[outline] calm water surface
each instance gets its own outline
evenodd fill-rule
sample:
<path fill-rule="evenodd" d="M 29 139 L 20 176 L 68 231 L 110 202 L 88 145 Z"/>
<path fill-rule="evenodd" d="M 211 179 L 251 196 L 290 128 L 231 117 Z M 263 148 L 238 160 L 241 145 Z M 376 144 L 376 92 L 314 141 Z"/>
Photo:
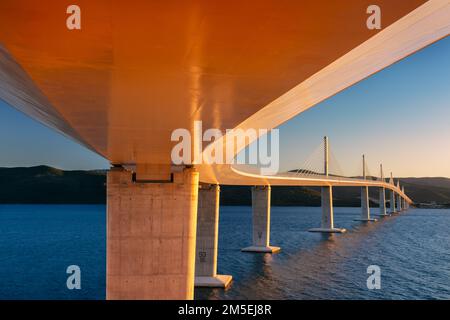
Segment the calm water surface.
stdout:
<path fill-rule="evenodd" d="M 218 272 L 233 275 L 234 281 L 228 290 L 211 289 L 196 289 L 195 299 L 450 299 L 450 210 L 412 209 L 405 213 L 368 224 L 352 221 L 359 216 L 359 208 L 335 208 L 335 225 L 348 228 L 348 233 L 329 236 L 306 232 L 310 228 L 320 225 L 320 208 L 292 207 L 272 207 L 272 220 L 271 244 L 282 247 L 282 251 L 275 255 L 243 253 L 239 250 L 251 243 L 251 207 L 221 207 Z M 105 299 L 105 206 L 49 205 L 0 205 L 0 299 Z M 67 290 L 66 285 L 66 267 L 74 264 L 81 267 L 82 290 Z M 368 290 L 366 285 L 367 275 L 366 270 L 369 265 L 378 265 L 381 269 L 381 290 Z"/>

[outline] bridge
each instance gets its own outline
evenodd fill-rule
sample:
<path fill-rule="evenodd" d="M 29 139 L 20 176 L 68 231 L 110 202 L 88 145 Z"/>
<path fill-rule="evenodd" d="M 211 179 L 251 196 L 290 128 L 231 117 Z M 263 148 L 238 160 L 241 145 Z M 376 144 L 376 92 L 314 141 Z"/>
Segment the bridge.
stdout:
<path fill-rule="evenodd" d="M 253 227 L 253 243 L 243 251 L 274 253 L 280 249 L 270 245 L 270 186 L 316 186 L 322 189 L 322 224 L 314 232 L 345 232 L 333 222 L 332 187 L 352 186 L 361 188 L 361 221 L 374 222 L 369 210 L 368 187 L 380 189 L 380 216 L 386 216 L 386 189 L 390 191 L 390 213 L 399 212 L 410 205 L 411 201 L 399 184 L 384 180 L 382 169 L 378 180 L 369 179 L 364 171 L 359 178 L 329 174 L 328 141 L 324 139 L 323 172 L 300 171 L 268 176 L 230 164 L 173 165 L 170 155 L 174 144 L 169 137 L 176 128 L 186 128 L 193 132 L 195 121 L 201 120 L 208 128 L 244 130 L 259 128 L 271 130 L 322 101 L 450 34 L 450 8 L 448 0 L 376 0 L 383 11 L 382 29 L 371 29 L 366 26 L 367 10 L 371 3 L 365 0 L 333 1 L 295 1 L 282 3 L 266 0 L 222 3 L 214 1 L 153 2 L 140 0 L 126 1 L 77 1 L 76 9 L 54 0 L 2 0 L 0 4 L 0 98 L 10 105 L 108 159 L 112 165 L 107 178 L 107 299 L 193 299 L 194 286 L 226 286 L 232 277 L 217 274 L 217 244 L 220 185 L 252 185 Z M 204 154 L 225 145 L 230 138 L 227 134 L 205 146 Z M 260 137 L 259 133 L 232 151 L 234 156 Z M 69 29 L 70 21 L 78 13 L 79 25 Z"/>

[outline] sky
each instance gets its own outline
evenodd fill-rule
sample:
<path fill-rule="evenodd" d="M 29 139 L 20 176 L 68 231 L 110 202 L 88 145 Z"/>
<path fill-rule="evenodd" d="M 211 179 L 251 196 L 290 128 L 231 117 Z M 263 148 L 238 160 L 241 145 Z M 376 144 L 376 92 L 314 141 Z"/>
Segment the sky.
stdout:
<path fill-rule="evenodd" d="M 284 170 L 298 168 L 309 154 L 322 142 L 323 136 L 328 136 L 330 146 L 344 174 L 362 174 L 354 170 L 362 170 L 361 157 L 365 153 L 370 173 L 376 175 L 379 171 L 379 164 L 383 163 L 385 174 L 391 171 L 398 177 L 408 177 L 439 176 L 450 177 L 450 36 L 436 43 L 334 96 L 292 119 L 280 127 L 280 143 L 281 165 Z"/>
<path fill-rule="evenodd" d="M 450 37 L 447 37 L 323 102 L 287 122 L 280 127 L 280 158 L 282 171 L 300 167 L 321 142 L 325 135 L 329 137 L 330 147 L 344 173 L 350 175 L 358 174 L 361 167 L 361 155 L 365 154 L 371 175 L 378 173 L 379 164 L 383 163 L 386 173 L 393 172 L 396 177 L 450 176 Z M 100 169 L 109 168 L 109 161 L 81 146 L 70 139 L 55 132 L 7 105 L 0 100 L 0 167 L 34 166 L 43 164 L 63 169 Z"/>

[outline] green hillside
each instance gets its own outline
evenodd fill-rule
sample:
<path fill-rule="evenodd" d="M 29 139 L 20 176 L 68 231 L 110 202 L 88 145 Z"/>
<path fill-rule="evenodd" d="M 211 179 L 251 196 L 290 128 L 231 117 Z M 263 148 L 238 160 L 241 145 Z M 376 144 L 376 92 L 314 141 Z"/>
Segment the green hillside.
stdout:
<path fill-rule="evenodd" d="M 38 166 L 27 168 L 0 168 L 0 203 L 45 204 L 57 204 L 68 203 L 79 204 L 83 203 L 90 204 L 100 204 L 106 202 L 105 170 L 91 171 L 65 171 L 46 166 Z M 416 203 L 433 203 L 450 206 L 450 179 L 446 178 L 401 178 L 400 181 L 408 194 Z M 320 188 L 300 187 L 272 187 L 272 206 L 320 206 Z M 235 186 L 221 186 L 221 205 L 251 205 L 251 187 Z M 333 188 L 334 206 L 360 206 L 360 188 L 348 187 Z M 371 205 L 377 205 L 378 191 L 371 187 L 370 191 Z"/>
<path fill-rule="evenodd" d="M 64 203 L 84 203 L 88 204 L 105 203 L 106 199 L 105 171 L 65 171 L 45 166 L 39 166 L 27 168 L 0 168 L 0 203 L 34 203 L 38 204 L 49 203 L 53 203 L 57 204 Z"/>

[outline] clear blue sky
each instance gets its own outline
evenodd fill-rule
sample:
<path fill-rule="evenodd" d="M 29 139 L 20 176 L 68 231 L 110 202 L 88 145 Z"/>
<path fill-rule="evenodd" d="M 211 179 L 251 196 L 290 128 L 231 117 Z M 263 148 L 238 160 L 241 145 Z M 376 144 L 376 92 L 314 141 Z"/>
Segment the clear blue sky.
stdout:
<path fill-rule="evenodd" d="M 34 166 L 43 164 L 64 169 L 88 169 L 109 168 L 108 161 L 68 138 L 50 129 L 25 115 L 13 108 L 7 105 L 0 100 L 0 167 Z"/>
<path fill-rule="evenodd" d="M 392 170 L 396 176 L 450 176 L 450 37 L 439 42 L 394 65 L 335 96 L 296 117 L 281 127 L 281 159 L 282 169 L 297 168 L 321 141 L 324 135 L 329 136 L 331 147 L 345 174 L 353 174 L 360 166 L 360 155 L 366 153 L 371 173 L 376 173 L 379 162 L 383 162 L 387 172 Z M 107 161 L 69 139 L 58 134 L 24 115 L 0 101 L 0 167 L 29 166 L 44 164 L 65 169 L 93 169 L 110 167 Z"/>

